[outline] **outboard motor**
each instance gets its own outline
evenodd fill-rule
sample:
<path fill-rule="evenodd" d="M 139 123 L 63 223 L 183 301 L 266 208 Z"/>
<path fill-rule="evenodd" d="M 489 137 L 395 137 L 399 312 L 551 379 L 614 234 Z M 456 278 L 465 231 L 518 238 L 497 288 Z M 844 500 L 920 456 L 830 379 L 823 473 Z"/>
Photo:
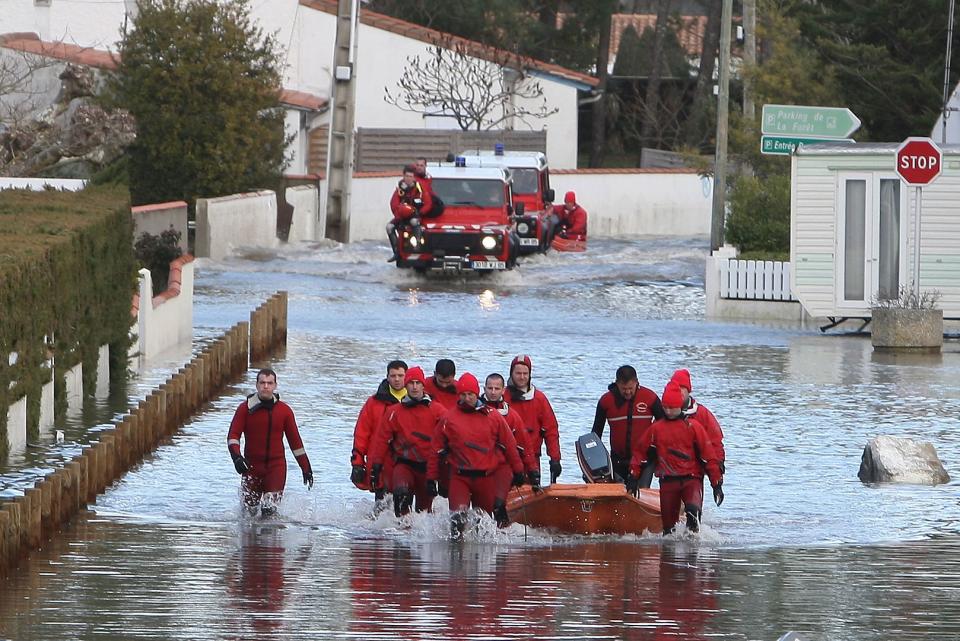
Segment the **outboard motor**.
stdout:
<path fill-rule="evenodd" d="M 586 483 L 609 483 L 614 482 L 613 464 L 609 453 L 602 441 L 595 433 L 591 432 L 579 437 L 576 442 L 576 452 L 579 463 Z"/>

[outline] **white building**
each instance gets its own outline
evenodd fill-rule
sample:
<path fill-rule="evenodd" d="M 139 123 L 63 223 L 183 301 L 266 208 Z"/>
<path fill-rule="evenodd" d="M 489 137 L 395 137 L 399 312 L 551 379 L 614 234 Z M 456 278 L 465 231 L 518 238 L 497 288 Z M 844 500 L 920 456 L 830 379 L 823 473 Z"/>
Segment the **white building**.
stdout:
<path fill-rule="evenodd" d="M 325 113 L 331 87 L 337 14 L 337 0 L 272 0 L 252 4 L 252 15 L 265 32 L 274 34 L 285 50 L 284 87 L 288 96 L 288 131 L 296 136 L 289 173 L 300 174 L 319 169 L 316 161 L 326 157 L 328 113 Z M 404 111 L 384 101 L 385 88 L 394 88 L 410 58 L 429 55 L 431 46 L 460 47 L 479 60 L 500 61 L 507 54 L 489 47 L 361 8 L 353 73 L 356 78 L 355 128 L 424 128 L 456 126 L 450 118 L 439 119 Z M 4 0 L 2 30 L 8 34 L 4 48 L 33 39 L 45 44 L 47 52 L 72 44 L 76 51 L 114 52 L 122 29 L 136 10 L 136 3 L 132 0 L 113 3 L 21 0 Z M 526 58 L 522 71 L 539 81 L 549 105 L 560 110 L 546 118 L 529 123 L 513 122 L 513 127 L 546 129 L 547 153 L 554 168 L 575 168 L 577 163 L 577 91 L 588 91 L 598 83 L 594 77 L 551 64 Z"/>
<path fill-rule="evenodd" d="M 895 155 L 900 143 L 820 144 L 801 147 L 791 158 L 791 290 L 811 316 L 838 318 L 870 318 L 872 300 L 896 297 L 900 287 L 912 285 L 914 269 L 915 188 L 905 185 L 895 171 Z M 946 318 L 960 318 L 960 145 L 943 147 L 942 173 L 934 182 L 921 188 L 920 291 L 938 290 L 942 296 L 939 302 Z"/>

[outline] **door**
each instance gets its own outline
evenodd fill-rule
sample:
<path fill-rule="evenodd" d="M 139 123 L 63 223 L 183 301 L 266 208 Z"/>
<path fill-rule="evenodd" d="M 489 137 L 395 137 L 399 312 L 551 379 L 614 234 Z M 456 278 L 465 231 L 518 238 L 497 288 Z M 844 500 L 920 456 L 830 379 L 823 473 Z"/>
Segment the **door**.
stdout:
<path fill-rule="evenodd" d="M 894 175 L 875 173 L 851 174 L 842 174 L 839 186 L 839 197 L 837 251 L 838 260 L 837 279 L 837 295 L 839 312 L 850 315 L 863 314 L 869 310 L 874 300 L 898 297 L 902 276 L 905 272 L 906 236 L 905 230 L 906 220 L 902 213 L 906 210 L 905 193 L 899 178 Z"/>

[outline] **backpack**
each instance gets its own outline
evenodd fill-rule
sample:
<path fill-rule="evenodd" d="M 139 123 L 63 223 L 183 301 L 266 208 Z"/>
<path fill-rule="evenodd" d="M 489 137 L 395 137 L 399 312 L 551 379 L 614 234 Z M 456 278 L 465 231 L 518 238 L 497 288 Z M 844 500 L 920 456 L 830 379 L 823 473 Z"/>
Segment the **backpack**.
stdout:
<path fill-rule="evenodd" d="M 431 198 L 432 206 L 429 212 L 422 215 L 425 218 L 435 218 L 440 216 L 443 212 L 445 208 L 445 204 L 443 202 L 435 193 L 431 192 Z"/>

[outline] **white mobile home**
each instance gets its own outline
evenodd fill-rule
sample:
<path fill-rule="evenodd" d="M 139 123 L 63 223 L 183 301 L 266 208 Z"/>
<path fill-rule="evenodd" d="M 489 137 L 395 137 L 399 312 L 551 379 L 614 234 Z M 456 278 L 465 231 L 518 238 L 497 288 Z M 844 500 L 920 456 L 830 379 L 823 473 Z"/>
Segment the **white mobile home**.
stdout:
<path fill-rule="evenodd" d="M 895 155 L 900 143 L 834 144 L 803 146 L 791 159 L 791 286 L 793 294 L 811 316 L 835 318 L 870 318 L 872 300 L 897 296 L 900 286 L 909 286 L 913 279 L 915 188 L 903 183 L 895 172 Z M 934 182 L 921 188 L 920 291 L 938 290 L 942 296 L 939 302 L 946 318 L 960 318 L 960 145 L 943 147 L 942 173 Z"/>

